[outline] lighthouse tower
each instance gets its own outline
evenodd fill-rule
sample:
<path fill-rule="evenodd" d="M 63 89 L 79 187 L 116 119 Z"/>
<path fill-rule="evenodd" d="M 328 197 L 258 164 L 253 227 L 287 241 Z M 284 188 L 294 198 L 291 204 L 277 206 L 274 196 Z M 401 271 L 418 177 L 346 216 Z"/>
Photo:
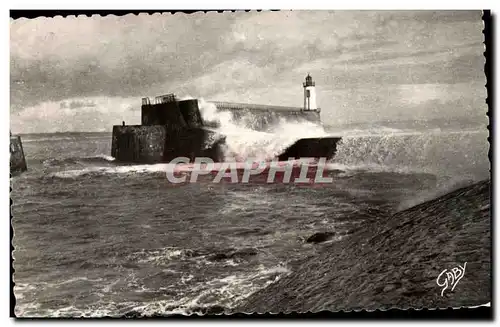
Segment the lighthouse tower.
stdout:
<path fill-rule="evenodd" d="M 315 83 L 314 81 L 313 83 L 312 77 L 308 74 L 306 78 L 306 80 L 303 84 L 304 92 L 304 110 L 317 110 L 316 96 Z"/>

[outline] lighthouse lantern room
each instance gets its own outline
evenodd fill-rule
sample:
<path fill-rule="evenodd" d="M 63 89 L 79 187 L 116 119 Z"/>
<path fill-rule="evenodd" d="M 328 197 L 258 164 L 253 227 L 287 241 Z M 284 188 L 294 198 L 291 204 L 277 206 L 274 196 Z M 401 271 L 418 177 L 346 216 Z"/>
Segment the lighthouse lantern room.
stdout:
<path fill-rule="evenodd" d="M 316 96 L 315 83 L 312 79 L 312 77 L 308 74 L 304 83 L 303 82 L 304 94 L 304 110 L 317 110 Z"/>

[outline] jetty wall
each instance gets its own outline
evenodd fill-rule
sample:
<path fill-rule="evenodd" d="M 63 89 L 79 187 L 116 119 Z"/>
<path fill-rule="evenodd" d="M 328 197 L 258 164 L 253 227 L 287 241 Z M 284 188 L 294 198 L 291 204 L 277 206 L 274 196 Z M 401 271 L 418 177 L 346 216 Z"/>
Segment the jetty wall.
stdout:
<path fill-rule="evenodd" d="M 113 126 L 112 145 L 112 156 L 117 160 L 127 162 L 132 162 L 151 163 L 162 162 L 165 146 L 165 142 L 167 133 L 165 125 L 154 125 L 150 126 L 134 125 L 128 126 Z"/>
<path fill-rule="evenodd" d="M 10 173 L 18 173 L 23 172 L 27 170 L 27 166 L 24 153 L 22 144 L 20 136 L 10 136 Z"/>
<path fill-rule="evenodd" d="M 311 122 L 317 124 L 321 124 L 320 110 L 306 110 L 296 107 L 275 106 L 222 102 L 212 102 L 216 107 L 218 111 L 231 113 L 233 120 L 238 122 L 242 126 L 259 131 L 272 129 L 276 125 L 283 122 Z M 143 102 L 141 113 L 141 124 L 146 126 L 159 125 L 166 125 L 170 127 L 188 127 L 193 128 L 206 126 L 215 128 L 219 126 L 217 121 L 204 121 L 200 112 L 197 99 L 192 99 L 180 101 L 174 100 L 152 104 L 148 101 Z"/>
<path fill-rule="evenodd" d="M 165 125 L 171 127 L 203 127 L 203 122 L 196 98 L 191 100 L 175 101 L 153 104 L 143 104 L 141 108 L 141 124 L 146 126 L 161 125 Z"/>
<path fill-rule="evenodd" d="M 187 124 L 182 115 L 179 107 L 178 102 L 165 102 L 167 103 L 152 104 L 142 105 L 141 110 L 141 124 L 145 126 L 162 125 L 173 127 L 187 127 Z"/>
<path fill-rule="evenodd" d="M 258 104 L 240 103 L 231 102 L 213 101 L 209 102 L 213 104 L 220 110 L 248 110 L 256 112 L 270 111 L 275 112 L 285 113 L 292 112 L 305 112 L 303 113 L 312 112 L 319 112 L 321 109 L 313 110 L 304 110 L 304 108 L 298 107 L 287 106 L 267 105 Z"/>
<path fill-rule="evenodd" d="M 201 128 L 170 128 L 164 125 L 144 126 L 140 125 L 122 126 L 113 126 L 112 149 L 111 155 L 118 161 L 124 162 L 149 164 L 169 162 L 178 157 L 186 157 L 193 161 L 197 157 L 207 157 L 217 162 L 224 161 L 223 150 L 225 138 L 212 131 Z M 295 159 L 308 157 L 330 159 L 335 155 L 338 142 L 342 139 L 338 137 L 327 137 L 325 138 L 315 138 L 301 139 L 294 143 L 278 156 L 279 160 Z"/>
<path fill-rule="evenodd" d="M 118 161 L 123 162 L 148 164 L 169 162 L 178 157 L 187 157 L 192 161 L 197 157 L 207 157 L 218 162 L 223 161 L 223 148 L 226 138 L 205 127 L 215 127 L 212 123 L 203 120 L 198 104 L 198 100 L 194 99 L 179 101 L 171 94 L 155 98 L 153 105 L 148 98 L 143 98 L 141 113 L 141 125 L 119 125 L 113 126 L 112 146 L 111 155 Z M 216 106 L 222 111 L 229 110 L 235 119 L 248 128 L 259 130 L 271 129 L 276 124 L 284 120 L 289 121 L 309 121 L 320 124 L 319 110 L 306 111 L 299 108 L 218 102 Z M 279 156 L 280 161 L 290 158 L 311 157 L 322 157 L 331 158 L 335 154 L 336 145 L 340 138 L 321 138 L 317 139 L 303 139 L 290 146 L 284 153 Z"/>
<path fill-rule="evenodd" d="M 149 126 L 137 125 L 121 126 L 116 124 L 113 128 L 112 145 L 111 155 L 118 161 L 134 163 L 142 163 L 147 164 L 169 162 L 175 158 L 180 157 L 187 157 L 192 161 L 197 157 L 208 157 L 215 161 L 222 161 L 222 150 L 221 145 L 225 141 L 214 132 L 198 128 L 176 128 L 165 125 L 155 125 Z"/>
<path fill-rule="evenodd" d="M 233 119 L 243 126 L 256 130 L 267 130 L 272 129 L 273 126 L 283 122 L 311 122 L 317 124 L 321 124 L 320 109 L 316 110 L 304 110 L 298 107 L 277 106 L 239 103 L 223 102 L 212 102 L 219 111 L 231 113 Z M 206 122 L 207 125 L 216 126 L 216 123 L 212 122 Z"/>
<path fill-rule="evenodd" d="M 193 128 L 201 127 L 204 125 L 201 114 L 198 104 L 198 100 L 194 99 L 189 99 L 191 100 L 187 100 L 179 101 L 178 104 L 179 110 L 187 126 Z"/>

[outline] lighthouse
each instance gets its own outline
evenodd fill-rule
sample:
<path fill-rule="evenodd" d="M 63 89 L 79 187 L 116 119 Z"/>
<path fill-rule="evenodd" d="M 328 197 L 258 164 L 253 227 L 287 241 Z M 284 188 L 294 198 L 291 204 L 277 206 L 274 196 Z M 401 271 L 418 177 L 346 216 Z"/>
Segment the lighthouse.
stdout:
<path fill-rule="evenodd" d="M 313 83 L 312 77 L 308 74 L 304 83 L 303 82 L 304 94 L 304 110 L 317 110 L 316 96 L 315 83 L 314 81 Z"/>

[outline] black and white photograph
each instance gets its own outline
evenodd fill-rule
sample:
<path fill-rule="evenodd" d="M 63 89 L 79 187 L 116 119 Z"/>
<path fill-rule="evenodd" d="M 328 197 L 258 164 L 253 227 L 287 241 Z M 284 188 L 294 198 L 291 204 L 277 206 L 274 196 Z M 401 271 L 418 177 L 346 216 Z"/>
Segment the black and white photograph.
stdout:
<path fill-rule="evenodd" d="M 231 315 L 240 313 L 291 314 L 363 310 L 468 308 L 492 305 L 491 135 L 488 102 L 484 10 L 279 10 L 164 12 L 74 15 L 59 14 L 9 18 L 10 84 L 10 208 L 13 311 L 16 318 L 128 318 Z"/>

